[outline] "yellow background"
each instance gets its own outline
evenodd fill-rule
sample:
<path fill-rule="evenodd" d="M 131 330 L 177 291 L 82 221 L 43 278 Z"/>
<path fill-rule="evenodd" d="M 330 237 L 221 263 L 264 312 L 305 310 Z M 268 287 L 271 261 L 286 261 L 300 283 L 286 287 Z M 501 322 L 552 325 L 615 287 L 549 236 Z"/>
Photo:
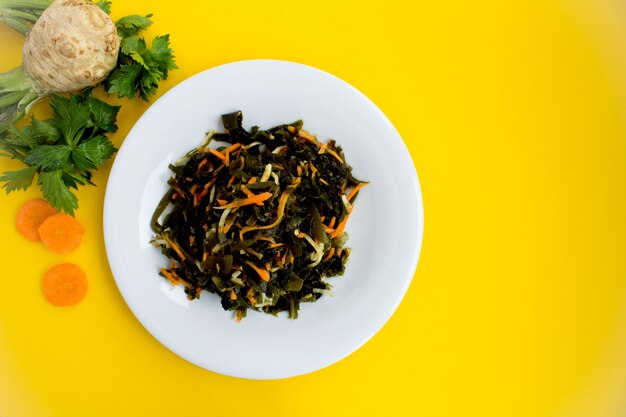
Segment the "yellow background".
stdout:
<path fill-rule="evenodd" d="M 219 376 L 183 361 L 158 343 L 135 319 L 118 292 L 106 261 L 101 227 L 103 198 L 110 163 L 94 177 L 98 186 L 80 190 L 78 218 L 88 231 L 80 248 L 70 255 L 55 255 L 19 236 L 14 227 L 14 215 L 21 204 L 39 195 L 36 189 L 0 197 L 0 257 L 2 265 L 0 299 L 0 416 L 315 416 L 378 415 L 538 417 L 618 417 L 626 412 L 626 4 L 617 0 L 416 1 L 342 2 L 325 0 L 287 1 L 114 1 L 113 16 L 153 12 L 155 21 L 151 34 L 170 33 L 180 67 L 160 89 L 160 94 L 202 69 L 241 59 L 268 58 L 292 60 L 312 65 L 341 77 L 368 95 L 393 121 L 411 151 L 422 185 L 426 219 L 423 249 L 417 272 L 405 299 L 391 320 L 369 343 L 343 361 L 313 374 L 286 380 L 252 381 Z M 40 279 L 47 268 L 63 261 L 78 262 L 89 275 L 90 293 L 79 306 L 64 309 L 51 306 L 41 296 Z M 22 37 L 0 27 L 0 71 L 19 65 Z M 123 102 L 115 143 L 119 144 L 148 104 Z M 20 164 L 2 158 L 0 170 L 16 169 Z"/>

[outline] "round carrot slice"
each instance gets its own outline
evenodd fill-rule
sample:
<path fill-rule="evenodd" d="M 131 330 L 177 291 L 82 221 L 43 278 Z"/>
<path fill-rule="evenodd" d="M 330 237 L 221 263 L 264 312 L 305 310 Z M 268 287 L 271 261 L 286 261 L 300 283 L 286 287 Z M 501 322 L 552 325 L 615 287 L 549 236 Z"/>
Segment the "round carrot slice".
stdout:
<path fill-rule="evenodd" d="M 82 239 L 84 232 L 83 228 L 78 221 L 71 216 L 66 214 L 56 214 L 49 217 L 43 222 L 39 228 L 39 234 L 44 245 L 56 253 L 67 253 L 72 251 L 78 247 Z"/>
<path fill-rule="evenodd" d="M 68 263 L 64 263 L 51 267 L 45 274 L 42 283 L 42 288 L 45 298 L 51 303 L 57 306 L 70 306 L 79 303 L 86 295 L 88 288 L 88 284 L 86 275 L 80 267 L 74 264 Z"/>
<path fill-rule="evenodd" d="M 39 228 L 46 219 L 51 216 L 57 214 L 57 210 L 52 207 L 49 203 L 41 199 L 36 199 L 27 202 L 21 207 L 16 216 L 15 222 L 18 230 L 23 236 L 32 241 L 40 241 Z"/>

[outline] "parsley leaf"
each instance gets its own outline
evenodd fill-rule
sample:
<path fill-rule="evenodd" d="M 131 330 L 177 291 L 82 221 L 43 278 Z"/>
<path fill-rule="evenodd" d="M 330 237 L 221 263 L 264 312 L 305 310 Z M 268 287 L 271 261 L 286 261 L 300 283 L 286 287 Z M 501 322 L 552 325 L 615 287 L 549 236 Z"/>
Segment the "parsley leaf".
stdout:
<path fill-rule="evenodd" d="M 105 81 L 106 87 L 109 94 L 117 93 L 120 98 L 125 97 L 130 99 L 134 98 L 136 89 L 137 81 L 142 71 L 142 65 L 135 63 L 120 66 L 113 71 Z"/>
<path fill-rule="evenodd" d="M 53 120 L 55 124 L 61 131 L 65 140 L 68 145 L 75 145 L 78 141 L 85 128 L 89 125 L 90 117 L 90 107 L 84 105 L 84 101 L 82 95 L 71 95 L 67 98 L 59 95 L 54 95 L 51 100 L 50 105 L 54 111 Z"/>
<path fill-rule="evenodd" d="M 106 13 L 110 15 L 111 11 L 111 7 L 112 3 L 110 1 L 104 0 L 99 0 L 97 3 L 98 6 Z"/>
<path fill-rule="evenodd" d="M 97 169 L 97 166 L 102 164 L 114 154 L 118 150 L 105 136 L 97 136 L 78 145 L 75 150 L 72 151 L 72 158 L 77 168 L 82 170 Z"/>
<path fill-rule="evenodd" d="M 55 125 L 52 120 L 38 120 L 33 117 L 31 122 L 30 129 L 30 133 L 33 138 L 42 139 L 48 144 L 53 144 L 57 142 L 61 137 L 61 132 Z"/>
<path fill-rule="evenodd" d="M 5 182 L 2 187 L 5 189 L 7 194 L 13 191 L 22 189 L 25 190 L 30 186 L 37 171 L 36 167 L 31 166 L 17 171 L 10 171 L 6 172 L 0 177 L 0 181 Z"/>
<path fill-rule="evenodd" d="M 77 198 L 74 193 L 72 193 L 62 178 L 63 173 L 63 169 L 54 169 L 56 170 L 40 172 L 39 180 L 44 198 L 54 207 L 71 215 L 74 215 L 74 210 L 78 208 L 78 203 Z"/>
<path fill-rule="evenodd" d="M 41 145 L 30 151 L 24 160 L 26 163 L 45 170 L 62 168 L 68 159 L 71 149 L 66 145 Z"/>
<path fill-rule="evenodd" d="M 123 38 L 136 35 L 141 31 L 146 30 L 153 22 L 150 18 L 153 14 L 149 14 L 145 16 L 135 15 L 131 15 L 123 17 L 116 21 L 117 30 L 119 36 Z"/>
<path fill-rule="evenodd" d="M 122 18 L 116 22 L 118 33 L 122 38 L 117 66 L 105 80 L 105 88 L 108 94 L 116 94 L 120 97 L 132 98 L 138 95 L 146 102 L 156 93 L 159 83 L 163 80 L 167 79 L 169 71 L 177 68 L 173 51 L 170 47 L 169 35 L 157 36 L 153 39 L 152 44 L 148 47 L 145 39 L 139 36 L 139 32 L 147 28 L 152 22 L 149 18 L 151 14 L 145 17 L 135 15 Z"/>
<path fill-rule="evenodd" d="M 91 114 L 91 120 L 94 126 L 105 131 L 112 132 L 117 131 L 116 119 L 120 108 L 120 106 L 112 106 L 90 95 L 87 100 Z"/>

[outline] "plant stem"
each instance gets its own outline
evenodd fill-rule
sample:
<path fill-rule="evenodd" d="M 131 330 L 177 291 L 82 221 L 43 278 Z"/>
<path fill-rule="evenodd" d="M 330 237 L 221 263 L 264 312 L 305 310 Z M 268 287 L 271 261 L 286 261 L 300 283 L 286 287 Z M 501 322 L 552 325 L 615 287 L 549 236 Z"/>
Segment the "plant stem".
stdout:
<path fill-rule="evenodd" d="M 32 26 L 43 12 L 50 4 L 52 0 L 0 0 L 0 21 L 6 24 L 22 34 L 26 35 Z"/>
<path fill-rule="evenodd" d="M 25 74 L 23 66 L 20 66 L 8 72 L 0 74 L 0 133 L 4 132 L 10 124 L 20 119 L 29 110 L 31 106 L 43 96 L 37 93 L 34 82 Z"/>

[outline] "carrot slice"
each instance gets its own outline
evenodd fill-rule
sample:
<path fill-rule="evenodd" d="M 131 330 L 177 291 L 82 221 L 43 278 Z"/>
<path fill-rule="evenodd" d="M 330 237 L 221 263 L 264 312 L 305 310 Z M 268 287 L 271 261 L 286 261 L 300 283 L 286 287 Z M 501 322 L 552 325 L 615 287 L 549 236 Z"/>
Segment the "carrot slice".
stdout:
<path fill-rule="evenodd" d="M 56 214 L 49 217 L 43 222 L 39 228 L 39 234 L 44 245 L 51 250 L 57 253 L 69 253 L 78 247 L 84 234 L 84 229 L 74 217 L 66 214 Z"/>
<path fill-rule="evenodd" d="M 41 199 L 36 199 L 27 202 L 21 207 L 16 216 L 15 222 L 18 230 L 23 236 L 32 241 L 40 241 L 39 228 L 44 221 L 49 217 L 58 213 L 49 203 Z"/>
<path fill-rule="evenodd" d="M 86 296 L 88 288 L 87 276 L 83 270 L 77 265 L 69 263 L 64 263 L 51 267 L 45 274 L 42 283 L 42 288 L 44 296 L 51 304 L 58 306 L 69 306 L 77 304 Z"/>

